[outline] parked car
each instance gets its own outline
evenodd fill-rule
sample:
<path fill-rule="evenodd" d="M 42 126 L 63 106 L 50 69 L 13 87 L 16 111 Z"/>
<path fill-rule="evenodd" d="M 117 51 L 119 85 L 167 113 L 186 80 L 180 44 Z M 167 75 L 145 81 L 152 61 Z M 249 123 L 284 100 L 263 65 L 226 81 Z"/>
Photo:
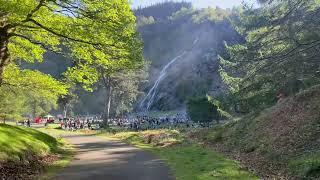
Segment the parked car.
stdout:
<path fill-rule="evenodd" d="M 55 121 L 55 119 L 51 117 L 51 118 L 46 119 L 46 122 L 49 123 L 54 123 Z"/>
<path fill-rule="evenodd" d="M 42 123 L 43 119 L 40 117 L 38 117 L 34 119 L 34 123 L 38 123 L 36 124 Z"/>

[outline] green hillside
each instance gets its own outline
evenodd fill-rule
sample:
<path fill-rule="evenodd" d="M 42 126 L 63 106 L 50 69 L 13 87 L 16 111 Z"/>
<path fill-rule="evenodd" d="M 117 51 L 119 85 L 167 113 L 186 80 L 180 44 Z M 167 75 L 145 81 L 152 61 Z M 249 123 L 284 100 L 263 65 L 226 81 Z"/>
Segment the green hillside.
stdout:
<path fill-rule="evenodd" d="M 0 158 L 2 161 L 15 160 L 21 160 L 26 158 L 27 153 L 35 154 L 41 156 L 58 151 L 59 147 L 59 142 L 54 138 L 48 135 L 30 128 L 18 127 L 4 124 L 0 124 Z"/>
<path fill-rule="evenodd" d="M 39 131 L 29 128 L 15 126 L 3 124 L 0 124 L 0 179 L 34 179 L 39 177 L 48 178 L 67 165 L 70 161 L 72 156 L 72 152 L 70 148 L 66 143 Z"/>
<path fill-rule="evenodd" d="M 256 170 L 261 177 L 265 177 L 297 179 L 320 179 L 320 115 L 319 111 L 320 107 L 320 90 L 318 85 L 294 96 L 288 98 L 274 106 L 258 114 L 252 114 L 245 117 L 238 121 L 230 123 L 222 127 L 215 128 L 206 132 L 200 132 L 194 136 L 214 145 L 223 152 L 232 155 L 238 154 L 238 158 L 246 165 Z"/>

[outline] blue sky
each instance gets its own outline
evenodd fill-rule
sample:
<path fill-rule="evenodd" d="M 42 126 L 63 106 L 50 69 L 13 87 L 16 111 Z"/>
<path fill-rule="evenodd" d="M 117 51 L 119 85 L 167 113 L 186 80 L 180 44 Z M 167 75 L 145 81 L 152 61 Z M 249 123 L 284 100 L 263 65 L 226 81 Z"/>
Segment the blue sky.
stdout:
<path fill-rule="evenodd" d="M 192 2 L 194 6 L 200 8 L 207 7 L 209 6 L 214 7 L 218 6 L 222 8 L 230 8 L 236 5 L 240 5 L 243 0 L 183 0 L 185 1 Z M 133 8 L 135 8 L 139 6 L 143 6 L 141 7 L 147 6 L 154 3 L 166 1 L 167 0 L 131 0 L 133 3 Z M 178 1 L 180 0 L 175 0 Z"/>

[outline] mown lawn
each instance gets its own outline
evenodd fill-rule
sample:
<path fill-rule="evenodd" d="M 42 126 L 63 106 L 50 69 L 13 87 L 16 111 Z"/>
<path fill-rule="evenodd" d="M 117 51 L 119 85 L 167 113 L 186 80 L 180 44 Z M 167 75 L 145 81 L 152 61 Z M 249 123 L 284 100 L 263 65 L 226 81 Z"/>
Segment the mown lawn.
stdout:
<path fill-rule="evenodd" d="M 106 133 L 102 133 L 99 135 L 108 138 L 121 140 L 152 152 L 164 160 L 171 168 L 174 174 L 178 180 L 203 180 L 230 179 L 245 180 L 258 179 L 255 175 L 241 168 L 241 166 L 236 162 L 225 157 L 216 151 L 188 141 L 181 135 L 179 131 L 173 130 L 151 130 L 153 131 L 133 132 L 121 132 L 114 134 Z"/>

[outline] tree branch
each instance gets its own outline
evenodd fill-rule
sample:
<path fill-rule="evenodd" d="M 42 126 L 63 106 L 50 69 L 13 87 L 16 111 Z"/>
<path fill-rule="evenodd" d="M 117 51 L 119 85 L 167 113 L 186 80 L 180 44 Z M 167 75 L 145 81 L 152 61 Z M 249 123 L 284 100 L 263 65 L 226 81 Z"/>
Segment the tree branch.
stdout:
<path fill-rule="evenodd" d="M 68 55 L 59 51 L 54 50 L 48 46 L 47 46 L 44 44 L 40 42 L 32 40 L 32 39 L 26 36 L 20 34 L 12 33 L 9 35 L 12 37 L 19 37 L 29 41 L 31 43 L 37 45 L 39 45 L 44 49 L 48 51 L 53 52 L 53 53 L 62 55 L 66 57 L 68 56 Z"/>

